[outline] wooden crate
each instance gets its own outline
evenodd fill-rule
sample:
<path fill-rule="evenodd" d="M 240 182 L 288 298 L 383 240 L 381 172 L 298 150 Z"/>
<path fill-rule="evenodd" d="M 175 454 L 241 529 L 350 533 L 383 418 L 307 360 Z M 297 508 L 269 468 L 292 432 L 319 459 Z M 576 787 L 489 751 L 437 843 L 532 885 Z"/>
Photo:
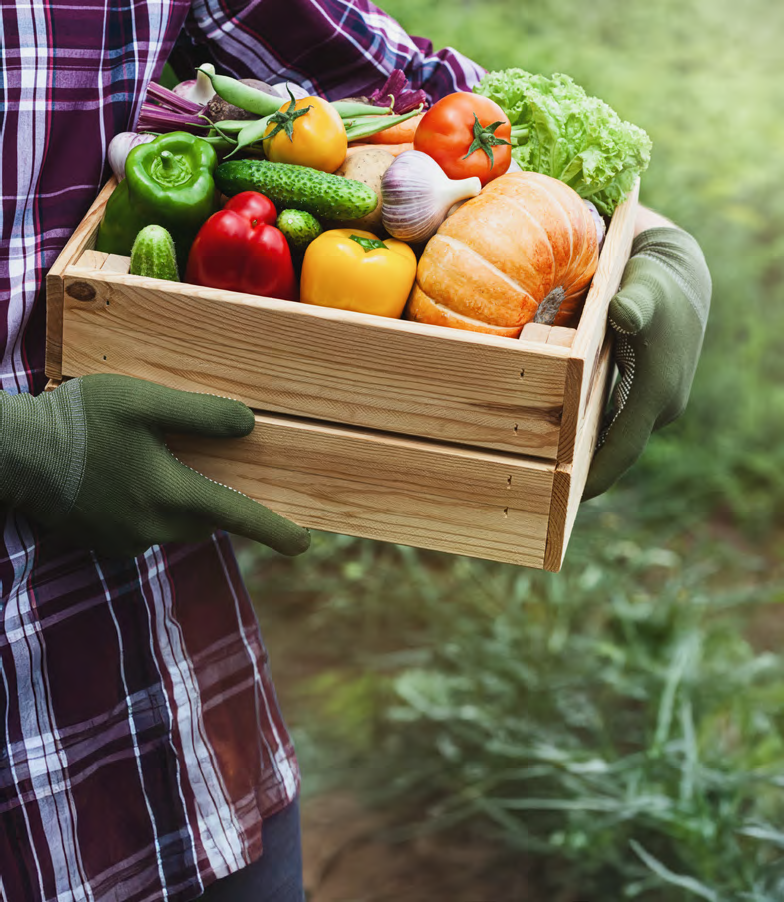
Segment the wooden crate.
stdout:
<path fill-rule="evenodd" d="M 128 275 L 129 258 L 93 251 L 98 223 L 115 182 L 108 183 L 50 271 L 47 280 L 47 373 L 52 381 L 104 371 L 139 377 L 180 389 L 231 396 L 247 403 L 256 413 L 256 430 L 246 439 L 223 441 L 171 437 L 171 449 L 190 466 L 247 494 L 301 524 L 320 529 L 558 571 L 561 565 L 591 459 L 612 370 L 605 315 L 630 252 L 638 188 L 614 214 L 577 330 L 528 324 L 517 340 Z"/>

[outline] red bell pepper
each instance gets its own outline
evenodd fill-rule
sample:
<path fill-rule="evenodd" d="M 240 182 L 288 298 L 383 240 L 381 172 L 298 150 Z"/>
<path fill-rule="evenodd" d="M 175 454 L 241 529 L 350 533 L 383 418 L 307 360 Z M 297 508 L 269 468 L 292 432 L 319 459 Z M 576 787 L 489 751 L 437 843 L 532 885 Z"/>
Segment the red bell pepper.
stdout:
<path fill-rule="evenodd" d="M 185 281 L 194 284 L 288 300 L 298 300 L 297 283 L 289 247 L 284 235 L 274 224 L 277 217 L 275 206 L 266 196 L 254 191 L 247 191 L 236 195 L 228 201 L 224 208 L 210 217 L 200 229 L 191 247 L 186 270 Z"/>

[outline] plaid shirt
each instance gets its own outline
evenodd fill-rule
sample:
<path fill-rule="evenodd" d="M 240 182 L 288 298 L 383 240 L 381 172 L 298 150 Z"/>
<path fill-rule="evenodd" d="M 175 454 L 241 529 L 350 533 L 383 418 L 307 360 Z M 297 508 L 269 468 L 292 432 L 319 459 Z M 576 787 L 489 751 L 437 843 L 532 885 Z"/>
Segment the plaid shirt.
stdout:
<path fill-rule="evenodd" d="M 257 623 L 225 534 L 199 546 L 154 547 L 136 560 L 121 563 L 66 549 L 11 510 L 0 516 L 0 899 L 9 902 L 33 900 L 187 900 L 197 897 L 205 886 L 261 855 L 261 819 L 289 804 L 299 789 L 299 775 L 290 740 L 280 716 Z M 393 20 L 364 0 L 199 0 L 191 7 L 180 0 L 102 0 L 18 0 L 0 5 L 0 247 L 0 388 L 8 392 L 40 392 L 44 383 L 43 277 L 106 179 L 105 152 L 113 134 L 133 128 L 148 81 L 157 76 L 184 26 L 188 52 L 201 63 L 210 58 L 225 72 L 275 82 L 289 79 L 325 96 L 364 94 L 381 86 L 392 68 L 401 68 L 434 98 L 474 84 L 481 70 L 452 50 L 435 53 L 427 42 L 409 38 Z"/>

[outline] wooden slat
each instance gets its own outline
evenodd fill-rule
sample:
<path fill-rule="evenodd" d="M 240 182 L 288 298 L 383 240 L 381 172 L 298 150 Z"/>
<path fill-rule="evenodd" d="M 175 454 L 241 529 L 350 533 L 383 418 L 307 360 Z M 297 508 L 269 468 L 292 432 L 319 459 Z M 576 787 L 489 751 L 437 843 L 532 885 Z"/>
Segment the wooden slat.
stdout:
<path fill-rule="evenodd" d="M 168 443 L 178 458 L 216 481 L 232 486 L 303 526 L 539 568 L 543 566 L 554 464 L 521 460 L 513 456 L 399 438 L 273 416 L 257 415 L 255 430 L 248 438 L 230 441 L 172 437 Z"/>
<path fill-rule="evenodd" d="M 613 369 L 611 337 L 607 336 L 601 352 L 586 410 L 578 432 L 573 462 L 568 464 L 559 463 L 556 468 L 551 509 L 549 517 L 550 523 L 544 566 L 548 570 L 556 571 L 560 569 L 582 496 L 604 414 Z"/>
<path fill-rule="evenodd" d="M 532 341 L 544 343 L 548 341 L 552 326 L 540 323 L 529 322 L 524 325 L 520 335 L 520 340 Z"/>
<path fill-rule="evenodd" d="M 91 271 L 100 271 L 108 258 L 108 254 L 91 249 L 82 252 L 78 259 L 69 268 L 69 272 L 75 269 Z"/>
<path fill-rule="evenodd" d="M 595 380 L 595 375 L 606 332 L 608 307 L 619 286 L 623 271 L 629 258 L 638 203 L 639 179 L 625 201 L 615 210 L 602 248 L 596 273 L 593 278 L 572 346 L 565 387 L 562 429 L 557 458 L 560 463 L 569 463 L 573 460 L 577 430 L 585 411 L 590 387 Z"/>
<path fill-rule="evenodd" d="M 574 456 L 577 431 L 585 412 L 590 387 L 596 380 L 596 371 L 607 328 L 607 309 L 618 288 L 631 250 L 640 185 L 639 178 L 628 197 L 616 210 L 610 222 L 599 259 L 599 264 L 594 275 L 572 345 L 572 353 L 566 375 L 561 440 L 558 446 L 558 462 L 570 463 Z"/>
<path fill-rule="evenodd" d="M 547 343 L 550 345 L 555 345 L 563 347 L 571 348 L 577 331 L 573 328 L 558 326 L 552 326 L 547 337 Z"/>
<path fill-rule="evenodd" d="M 129 274 L 130 256 L 125 256 L 110 254 L 101 268 L 101 272 L 105 273 Z"/>
<path fill-rule="evenodd" d="M 107 200 L 117 183 L 115 178 L 111 178 L 96 198 L 85 217 L 71 237 L 48 272 L 46 279 L 47 318 L 46 356 L 45 371 L 47 376 L 59 379 L 62 375 L 63 286 L 62 276 L 65 269 L 75 262 L 83 252 L 94 244 L 95 236 Z"/>
<path fill-rule="evenodd" d="M 570 349 L 470 332 L 125 275 L 66 271 L 64 372 L 71 376 L 110 371 L 153 380 L 176 388 L 217 393 L 239 398 L 255 409 L 554 459 L 559 439 L 562 393 Z"/>

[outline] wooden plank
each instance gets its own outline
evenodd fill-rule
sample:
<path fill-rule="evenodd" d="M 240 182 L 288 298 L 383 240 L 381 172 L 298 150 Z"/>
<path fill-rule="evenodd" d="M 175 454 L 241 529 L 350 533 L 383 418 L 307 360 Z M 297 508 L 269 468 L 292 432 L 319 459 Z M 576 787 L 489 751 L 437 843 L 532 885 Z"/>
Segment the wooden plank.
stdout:
<path fill-rule="evenodd" d="M 109 257 L 106 253 L 89 249 L 82 252 L 78 259 L 69 268 L 69 272 L 75 268 L 81 270 L 96 271 L 100 271 Z"/>
<path fill-rule="evenodd" d="M 299 523 L 313 528 L 539 568 L 543 566 L 554 464 L 516 458 L 511 455 L 473 450 L 268 415 L 257 415 L 255 432 L 243 439 L 226 441 L 177 436 L 168 441 L 173 452 L 183 462 L 220 483 L 231 486 Z"/>
<path fill-rule="evenodd" d="M 78 259 L 84 250 L 94 245 L 95 237 L 107 200 L 117 183 L 113 176 L 98 195 L 80 224 L 66 244 L 47 274 L 46 281 L 47 324 L 45 372 L 47 376 L 59 379 L 62 375 L 62 346 L 64 285 L 62 279 L 63 272 Z"/>
<path fill-rule="evenodd" d="M 560 570 L 582 496 L 601 425 L 614 370 L 612 359 L 612 340 L 608 335 L 603 346 L 585 414 L 578 433 L 573 461 L 567 464 L 558 463 L 555 474 L 544 568 L 553 571 Z"/>
<path fill-rule="evenodd" d="M 556 346 L 571 348 L 577 331 L 573 328 L 558 326 L 552 326 L 546 342 L 550 345 L 558 345 Z"/>
<path fill-rule="evenodd" d="M 528 341 L 532 341 L 545 343 L 548 341 L 552 326 L 540 323 L 529 322 L 524 325 L 520 335 L 520 339 Z"/>
<path fill-rule="evenodd" d="M 64 373 L 71 376 L 97 372 L 112 372 L 149 379 L 176 388 L 235 396 L 256 409 L 553 459 L 558 446 L 563 392 L 569 349 L 555 346 L 252 296 L 101 271 L 97 273 L 66 272 Z"/>
<path fill-rule="evenodd" d="M 601 252 L 597 269 L 591 284 L 572 345 L 565 385 L 562 429 L 557 458 L 560 463 L 569 463 L 573 459 L 577 430 L 585 411 L 591 385 L 596 381 L 595 376 L 607 329 L 607 312 L 610 301 L 617 291 L 625 267 L 630 255 L 638 203 L 639 179 L 623 203 L 614 211 Z"/>
<path fill-rule="evenodd" d="M 102 273 L 109 273 L 128 274 L 130 266 L 130 256 L 125 256 L 110 254 L 101 268 Z"/>

